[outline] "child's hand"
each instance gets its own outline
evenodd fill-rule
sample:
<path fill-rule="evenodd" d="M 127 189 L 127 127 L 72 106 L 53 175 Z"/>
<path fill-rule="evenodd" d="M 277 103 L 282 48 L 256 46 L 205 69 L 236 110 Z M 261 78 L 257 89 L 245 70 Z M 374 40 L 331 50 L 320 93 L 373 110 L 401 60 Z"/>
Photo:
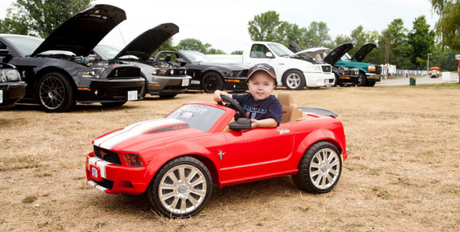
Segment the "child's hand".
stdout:
<path fill-rule="evenodd" d="M 251 119 L 251 128 L 255 128 L 259 127 L 259 121 L 255 119 Z"/>
<path fill-rule="evenodd" d="M 233 96 L 231 95 L 226 92 L 218 90 L 217 90 L 214 92 L 213 99 L 216 102 L 222 102 L 222 100 L 221 96 L 224 95 L 231 97 Z"/>

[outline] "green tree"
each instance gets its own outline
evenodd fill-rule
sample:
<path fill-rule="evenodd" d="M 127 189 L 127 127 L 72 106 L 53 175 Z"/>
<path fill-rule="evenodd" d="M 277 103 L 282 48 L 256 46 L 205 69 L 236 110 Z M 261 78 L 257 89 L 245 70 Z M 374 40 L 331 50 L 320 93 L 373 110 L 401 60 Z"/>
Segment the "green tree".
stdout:
<path fill-rule="evenodd" d="M 210 44 L 204 44 L 199 40 L 192 38 L 187 38 L 189 39 L 184 39 L 179 42 L 178 46 L 177 46 L 179 50 L 188 50 L 197 51 L 206 54 L 208 50 L 211 46 Z"/>
<path fill-rule="evenodd" d="M 280 30 L 284 31 L 284 36 L 281 43 L 288 47 L 292 42 L 294 42 L 298 43 L 299 41 L 303 41 L 303 37 L 306 33 L 306 29 L 304 28 L 299 27 L 297 24 L 291 24 L 286 22 L 282 22 L 282 26 L 281 26 Z"/>
<path fill-rule="evenodd" d="M 377 44 L 378 43 L 378 39 L 381 37 L 378 31 L 364 31 L 364 29 L 362 25 L 360 25 L 352 31 L 349 38 L 350 40 L 349 42 L 353 43 L 354 47 L 353 49 L 349 51 L 349 54 L 352 55 L 356 53 L 364 44 L 369 43 L 373 43 Z M 384 62 L 382 61 L 380 54 L 380 50 L 378 46 L 375 48 L 366 56 L 365 61 L 367 62 L 379 64 Z"/>
<path fill-rule="evenodd" d="M 346 43 L 351 42 L 351 38 L 350 37 L 346 35 L 340 34 L 341 35 L 337 35 L 333 41 L 331 42 L 329 46 L 331 49 L 336 47 L 342 44 Z"/>
<path fill-rule="evenodd" d="M 0 21 L 0 32 L 5 33 L 18 33 L 39 36 L 45 38 L 63 23 L 77 13 L 89 7 L 92 0 L 71 0 L 67 1 L 57 0 L 17 0 L 8 11 L 6 19 Z"/>
<path fill-rule="evenodd" d="M 410 59 L 413 65 L 416 69 L 420 69 L 422 64 L 426 63 L 428 53 L 432 52 L 435 44 L 435 36 L 434 32 L 430 29 L 430 25 L 426 21 L 425 16 L 417 17 L 413 23 L 413 29 L 408 35 L 408 43 L 411 47 L 410 52 Z"/>
<path fill-rule="evenodd" d="M 320 22 L 312 21 L 307 30 L 304 30 L 304 34 L 302 35 L 303 39 L 300 45 L 306 48 L 319 47 L 321 47 L 326 46 L 330 44 L 331 40 L 331 38 L 329 34 L 329 28 L 328 28 L 326 23 L 324 22 Z"/>
<path fill-rule="evenodd" d="M 222 50 L 213 48 L 209 48 L 206 52 L 206 54 L 227 54 Z"/>
<path fill-rule="evenodd" d="M 248 22 L 248 29 L 250 37 L 253 41 L 270 41 L 283 43 L 284 31 L 286 24 L 279 20 L 279 14 L 275 11 L 269 11 L 255 16 L 254 19 Z"/>
<path fill-rule="evenodd" d="M 410 49 L 407 43 L 407 36 L 408 30 L 404 27 L 404 23 L 402 19 L 394 19 L 382 33 L 379 43 L 379 45 L 382 57 L 385 63 L 395 64 L 399 69 L 408 69 L 410 62 L 408 58 L 408 54 Z"/>
<path fill-rule="evenodd" d="M 433 8 L 440 16 L 438 21 L 436 24 L 436 31 L 438 35 L 443 46 L 448 46 L 455 50 L 460 50 L 460 5 L 460 1 L 456 0 L 431 0 Z"/>
<path fill-rule="evenodd" d="M 232 52 L 231 51 L 231 55 L 242 55 L 243 54 L 243 50 L 236 50 Z"/>

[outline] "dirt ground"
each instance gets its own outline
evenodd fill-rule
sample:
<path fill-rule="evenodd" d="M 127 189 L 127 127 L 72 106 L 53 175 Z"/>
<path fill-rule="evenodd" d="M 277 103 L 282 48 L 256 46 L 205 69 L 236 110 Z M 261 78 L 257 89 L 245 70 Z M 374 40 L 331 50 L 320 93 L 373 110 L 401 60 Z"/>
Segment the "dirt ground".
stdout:
<path fill-rule="evenodd" d="M 143 196 L 109 195 L 91 187 L 85 182 L 85 157 L 92 149 L 91 141 L 99 135 L 141 121 L 161 117 L 181 103 L 192 101 L 212 101 L 212 95 L 199 93 L 182 94 L 173 99 L 165 100 L 153 97 L 137 102 L 130 102 L 120 108 L 104 108 L 98 104 L 78 105 L 75 111 L 57 114 L 41 112 L 37 106 L 19 105 L 10 110 L 0 112 L 0 231 L 225 231 L 460 231 L 460 184 L 459 180 L 460 152 L 460 85 L 442 85 L 436 86 L 355 88 L 356 87 L 292 91 L 295 100 L 298 105 L 326 108 L 337 112 L 344 125 L 349 152 L 340 181 L 331 193 L 315 195 L 298 190 L 289 176 L 233 186 L 220 189 L 215 187 L 212 197 L 202 212 L 191 219 L 170 219 L 158 215 Z"/>

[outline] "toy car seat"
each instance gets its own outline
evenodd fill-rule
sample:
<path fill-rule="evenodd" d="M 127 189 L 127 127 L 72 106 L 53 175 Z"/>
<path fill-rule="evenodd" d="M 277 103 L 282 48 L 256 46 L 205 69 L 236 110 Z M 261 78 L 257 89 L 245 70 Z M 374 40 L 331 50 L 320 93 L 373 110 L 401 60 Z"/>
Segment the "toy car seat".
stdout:
<path fill-rule="evenodd" d="M 287 92 L 280 92 L 277 97 L 280 102 L 282 106 L 282 110 L 283 110 L 281 123 L 292 122 L 296 121 L 301 118 L 303 117 L 303 113 L 296 104 L 295 104 L 293 99 L 291 93 Z"/>

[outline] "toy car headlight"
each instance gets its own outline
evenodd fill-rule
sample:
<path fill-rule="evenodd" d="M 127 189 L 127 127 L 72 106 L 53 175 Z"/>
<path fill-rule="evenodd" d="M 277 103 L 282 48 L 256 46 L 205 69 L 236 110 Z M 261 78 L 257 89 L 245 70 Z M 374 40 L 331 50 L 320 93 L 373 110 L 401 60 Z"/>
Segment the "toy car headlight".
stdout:
<path fill-rule="evenodd" d="M 369 65 L 368 67 L 368 71 L 376 72 L 375 71 L 376 68 L 375 65 Z"/>
<path fill-rule="evenodd" d="M 87 70 L 82 73 L 82 77 L 93 78 L 99 78 L 103 72 L 104 72 L 105 68 L 93 68 L 88 70 Z"/>
<path fill-rule="evenodd" d="M 3 69 L 5 70 L 1 70 L 0 75 L 0 82 L 7 82 L 20 81 L 21 79 L 20 74 L 17 70 L 13 69 Z"/>
<path fill-rule="evenodd" d="M 125 161 L 128 166 L 142 167 L 142 162 L 140 158 L 137 154 L 124 153 L 122 154 L 123 156 Z"/>

